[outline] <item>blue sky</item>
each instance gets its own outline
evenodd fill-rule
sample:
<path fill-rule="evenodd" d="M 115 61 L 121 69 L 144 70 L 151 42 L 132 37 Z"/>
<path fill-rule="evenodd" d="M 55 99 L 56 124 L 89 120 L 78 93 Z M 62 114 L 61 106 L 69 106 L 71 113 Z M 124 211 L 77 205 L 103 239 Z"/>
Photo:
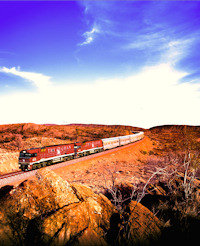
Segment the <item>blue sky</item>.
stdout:
<path fill-rule="evenodd" d="M 164 124 L 183 124 L 200 125 L 200 119 L 198 112 L 200 105 L 200 41 L 200 2 L 196 1 L 100 1 L 10 1 L 0 2 L 0 124 L 24 122 L 47 123 L 83 123 L 118 124 L 148 127 Z"/>

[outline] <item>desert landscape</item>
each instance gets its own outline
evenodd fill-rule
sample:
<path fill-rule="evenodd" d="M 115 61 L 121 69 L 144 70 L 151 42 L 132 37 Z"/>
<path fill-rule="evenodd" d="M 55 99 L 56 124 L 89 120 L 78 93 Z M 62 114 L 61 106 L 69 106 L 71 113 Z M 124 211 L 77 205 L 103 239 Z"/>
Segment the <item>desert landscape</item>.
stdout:
<path fill-rule="evenodd" d="M 88 160 L 80 160 L 74 164 L 61 167 L 50 171 L 48 167 L 39 169 L 35 175 L 27 180 L 20 180 L 0 188 L 1 203 L 0 226 L 1 245 L 31 245 L 35 244 L 50 245 L 166 245 L 166 237 L 168 243 L 173 242 L 175 237 L 178 243 L 184 244 L 198 239 L 198 231 L 200 227 L 200 170 L 199 166 L 200 128 L 191 126 L 161 126 L 148 129 L 137 128 L 128 126 L 84 125 L 85 124 L 67 125 L 38 125 L 29 123 L 29 124 L 0 125 L 1 139 L 1 174 L 18 170 L 18 156 L 20 150 L 28 148 L 90 140 L 129 134 L 133 131 L 143 130 L 145 134 L 144 139 L 111 152 L 105 152 L 100 156 L 94 156 Z"/>
<path fill-rule="evenodd" d="M 198 114 L 200 106 L 200 75 L 199 71 L 200 51 L 200 1 L 113 0 L 92 0 L 48 1 L 0 1 L 0 142 L 0 246 L 148 246 L 195 245 L 199 243 L 200 221 L 200 123 Z"/>

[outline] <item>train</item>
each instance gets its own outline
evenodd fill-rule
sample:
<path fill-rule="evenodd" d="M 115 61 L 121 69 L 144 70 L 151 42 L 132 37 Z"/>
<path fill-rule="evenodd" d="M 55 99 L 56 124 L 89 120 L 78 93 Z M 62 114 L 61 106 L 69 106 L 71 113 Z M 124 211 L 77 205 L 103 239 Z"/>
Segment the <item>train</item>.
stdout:
<path fill-rule="evenodd" d="M 66 144 L 46 146 L 38 148 L 32 148 L 20 151 L 19 156 L 19 168 L 23 171 L 29 171 L 33 170 L 54 164 L 60 162 L 70 160 L 77 158 L 104 151 L 125 145 L 138 141 L 144 138 L 144 132 L 137 132 L 130 135 L 107 138 L 96 140 Z"/>

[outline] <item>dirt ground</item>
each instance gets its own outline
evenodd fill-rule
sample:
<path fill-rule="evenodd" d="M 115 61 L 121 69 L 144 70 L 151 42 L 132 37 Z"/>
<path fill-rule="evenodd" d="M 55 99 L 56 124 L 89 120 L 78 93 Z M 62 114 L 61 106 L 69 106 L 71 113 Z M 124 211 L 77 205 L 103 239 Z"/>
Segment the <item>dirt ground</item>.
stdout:
<path fill-rule="evenodd" d="M 117 184 L 124 183 L 137 183 L 145 181 L 145 177 L 144 168 L 149 157 L 149 153 L 153 148 L 152 143 L 148 137 L 145 137 L 145 139 L 132 145 L 128 145 L 125 149 L 109 154 L 106 153 L 102 156 L 94 158 L 90 160 L 84 161 L 68 166 L 54 170 L 61 177 L 69 182 L 73 182 L 80 183 L 84 184 L 90 187 L 96 192 L 100 192 L 105 189 L 111 186 L 113 181 Z"/>

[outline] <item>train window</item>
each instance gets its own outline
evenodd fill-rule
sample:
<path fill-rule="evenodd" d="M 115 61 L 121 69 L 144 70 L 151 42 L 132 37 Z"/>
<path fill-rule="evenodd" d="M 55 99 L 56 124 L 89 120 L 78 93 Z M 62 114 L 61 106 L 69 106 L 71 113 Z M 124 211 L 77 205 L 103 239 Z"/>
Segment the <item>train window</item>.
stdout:
<path fill-rule="evenodd" d="M 20 153 L 20 157 L 27 157 L 25 158 L 36 157 L 37 155 L 37 153 Z"/>
<path fill-rule="evenodd" d="M 80 149 L 82 147 L 80 146 L 74 146 L 75 149 Z"/>

